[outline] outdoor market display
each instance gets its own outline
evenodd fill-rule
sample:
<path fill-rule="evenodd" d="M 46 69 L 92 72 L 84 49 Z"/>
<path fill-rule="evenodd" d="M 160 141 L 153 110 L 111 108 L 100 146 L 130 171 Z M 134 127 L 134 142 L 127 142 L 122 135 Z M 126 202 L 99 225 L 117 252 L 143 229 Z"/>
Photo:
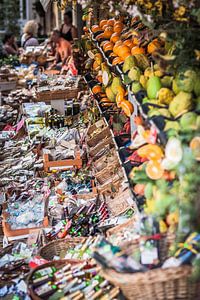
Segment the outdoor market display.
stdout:
<path fill-rule="evenodd" d="M 150 300 L 157 299 L 200 299 L 200 285 L 199 182 L 200 138 L 199 91 L 200 81 L 198 49 L 196 39 L 199 32 L 199 11 L 194 0 L 188 7 L 187 3 L 177 4 L 148 1 L 126 1 L 120 5 L 113 1 L 103 3 L 104 9 L 109 7 L 108 18 L 95 8 L 97 4 L 84 1 L 86 7 L 83 18 L 86 22 L 85 32 L 78 49 L 81 61 L 81 75 L 75 76 L 70 71 L 66 74 L 51 74 L 36 65 L 2 68 L 1 77 L 7 80 L 14 73 L 22 80 L 26 87 L 3 92 L 0 110 L 0 174 L 0 195 L 3 247 L 0 251 L 0 297 L 14 297 L 18 299 L 68 299 L 72 300 L 85 299 L 146 299 Z M 191 49 L 184 50 L 185 42 L 189 40 L 187 30 L 182 41 L 183 29 L 193 29 Z M 63 99 L 64 112 L 54 107 L 52 102 Z M 170 18 L 174 36 L 166 25 L 166 17 Z M 63 7 L 67 4 L 60 1 L 59 5 Z"/>

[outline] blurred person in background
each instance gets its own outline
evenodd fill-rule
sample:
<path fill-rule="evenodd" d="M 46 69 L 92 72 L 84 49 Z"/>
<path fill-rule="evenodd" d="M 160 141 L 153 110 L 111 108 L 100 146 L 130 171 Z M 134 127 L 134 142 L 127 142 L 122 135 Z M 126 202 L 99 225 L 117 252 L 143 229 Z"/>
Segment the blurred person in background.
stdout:
<path fill-rule="evenodd" d="M 61 32 L 58 30 L 56 29 L 52 31 L 51 40 L 56 46 L 56 58 L 54 62 L 49 68 L 50 69 L 57 67 L 61 69 L 67 62 L 67 61 L 71 55 L 71 46 L 70 42 L 69 42 L 63 38 L 62 39 Z"/>
<path fill-rule="evenodd" d="M 13 55 L 18 55 L 19 51 L 18 52 L 18 47 L 16 42 L 15 37 L 12 33 L 6 33 L 3 39 L 3 52 L 6 56 Z"/>
<path fill-rule="evenodd" d="M 72 25 L 72 12 L 70 11 L 66 12 L 65 11 L 64 18 L 64 22 L 61 26 L 61 28 L 60 30 L 62 38 L 70 42 L 73 42 L 73 39 L 78 37 L 77 32 L 77 31 L 76 27 Z"/>
<path fill-rule="evenodd" d="M 39 43 L 36 37 L 37 36 L 38 28 L 38 23 L 33 20 L 31 20 L 27 22 L 23 30 L 24 34 L 22 36 L 21 41 L 21 45 L 25 50 L 27 47 L 34 46 L 38 46 L 39 44 Z"/>

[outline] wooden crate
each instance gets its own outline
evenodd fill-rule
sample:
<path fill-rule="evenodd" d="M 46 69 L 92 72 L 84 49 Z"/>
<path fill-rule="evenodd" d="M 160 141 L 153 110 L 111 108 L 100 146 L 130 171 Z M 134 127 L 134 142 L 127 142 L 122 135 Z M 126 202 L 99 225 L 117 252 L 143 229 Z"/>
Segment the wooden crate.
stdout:
<path fill-rule="evenodd" d="M 39 102 L 43 101 L 44 102 L 49 102 L 53 100 L 65 100 L 75 98 L 78 96 L 79 89 L 77 88 L 73 88 L 69 89 L 61 90 L 50 91 L 46 91 L 36 92 L 36 101 Z"/>
<path fill-rule="evenodd" d="M 40 226 L 32 228 L 13 229 L 12 229 L 9 223 L 7 223 L 7 219 L 9 216 L 9 214 L 5 212 L 6 208 L 7 208 L 7 204 L 5 202 L 3 205 L 3 214 L 2 212 L 3 218 L 2 224 L 3 226 L 3 231 L 5 236 L 10 237 L 24 236 L 28 235 L 31 230 L 36 229 L 44 228 L 49 226 L 48 217 L 49 216 L 44 216 L 43 224 Z"/>
<path fill-rule="evenodd" d="M 75 168 L 80 169 L 82 166 L 82 161 L 81 157 L 80 152 L 77 152 L 75 158 L 76 159 L 70 159 L 54 161 L 50 161 L 49 158 L 49 154 L 45 154 L 43 155 L 44 171 L 47 172 L 51 169 L 50 168 L 65 170 L 67 170 L 71 168 Z"/>

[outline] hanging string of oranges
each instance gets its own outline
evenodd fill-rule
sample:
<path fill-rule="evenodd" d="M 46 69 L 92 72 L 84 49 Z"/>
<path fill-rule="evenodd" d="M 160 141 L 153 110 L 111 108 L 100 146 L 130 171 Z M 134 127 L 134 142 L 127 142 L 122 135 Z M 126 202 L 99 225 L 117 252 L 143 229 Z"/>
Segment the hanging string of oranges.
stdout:
<path fill-rule="evenodd" d="M 73 1 L 65 0 L 54 0 L 54 2 L 57 2 L 58 8 L 62 10 L 65 10 L 66 6 L 70 3 L 73 3 L 71 4 L 75 5 L 77 4 L 77 0 L 71 0 Z"/>

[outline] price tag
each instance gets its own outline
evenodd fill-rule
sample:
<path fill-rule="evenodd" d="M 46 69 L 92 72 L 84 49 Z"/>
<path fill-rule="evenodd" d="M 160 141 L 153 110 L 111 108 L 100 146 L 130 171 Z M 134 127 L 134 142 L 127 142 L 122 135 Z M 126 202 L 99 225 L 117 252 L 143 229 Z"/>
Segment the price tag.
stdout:
<path fill-rule="evenodd" d="M 153 245 L 149 240 L 148 242 L 144 243 L 146 244 L 142 243 L 140 244 L 141 258 L 141 263 L 145 265 L 149 265 L 153 264 L 158 261 L 158 251 L 157 247 Z"/>

